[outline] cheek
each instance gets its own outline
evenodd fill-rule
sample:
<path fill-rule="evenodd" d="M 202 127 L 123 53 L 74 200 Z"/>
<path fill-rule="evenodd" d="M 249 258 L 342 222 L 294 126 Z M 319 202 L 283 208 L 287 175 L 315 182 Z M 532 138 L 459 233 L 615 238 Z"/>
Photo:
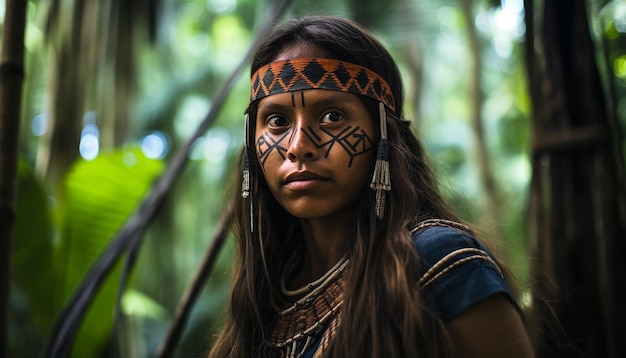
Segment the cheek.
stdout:
<path fill-rule="evenodd" d="M 266 132 L 257 133 L 255 144 L 255 151 L 259 162 L 264 171 L 266 170 L 266 166 L 270 166 L 275 160 L 283 160 L 286 158 L 287 148 L 285 143 L 287 135 L 284 135 L 279 137 L 273 136 Z"/>
<path fill-rule="evenodd" d="M 359 184 L 371 181 L 371 176 L 372 176 L 376 158 L 376 153 L 373 149 L 363 154 L 353 158 L 351 167 L 346 168 L 345 171 L 346 175 L 350 177 L 354 182 L 355 184 Z"/>
<path fill-rule="evenodd" d="M 254 146 L 254 150 L 261 168 L 265 171 L 265 165 L 268 158 L 268 154 L 270 149 L 266 139 L 262 133 L 259 136 L 259 133 L 255 139 Z"/>
<path fill-rule="evenodd" d="M 351 168 L 355 163 L 355 161 L 360 162 L 364 161 L 366 165 L 371 161 L 372 153 L 375 152 L 376 146 L 372 136 L 368 131 L 359 126 L 354 127 L 347 127 L 337 135 L 333 136 L 331 140 L 334 144 L 329 149 L 328 154 L 342 156 L 344 157 L 348 168 Z"/>

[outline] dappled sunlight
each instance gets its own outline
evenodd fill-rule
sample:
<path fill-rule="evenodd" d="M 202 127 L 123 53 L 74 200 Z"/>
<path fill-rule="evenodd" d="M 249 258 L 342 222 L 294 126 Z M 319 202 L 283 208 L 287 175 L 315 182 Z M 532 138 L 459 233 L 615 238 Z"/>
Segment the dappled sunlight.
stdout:
<path fill-rule="evenodd" d="M 100 149 L 99 134 L 99 130 L 96 124 L 90 123 L 85 125 L 81 133 L 81 136 L 79 144 L 79 150 L 81 157 L 87 160 L 91 160 L 97 157 Z"/>
<path fill-rule="evenodd" d="M 223 128 L 218 127 L 209 131 L 206 136 L 205 151 L 205 159 L 213 163 L 220 163 L 226 158 L 227 152 L 230 146 L 230 134 Z"/>
<path fill-rule="evenodd" d="M 494 52 L 498 56 L 505 59 L 509 58 L 513 54 L 513 49 L 523 38 L 525 34 L 525 29 L 523 5 L 521 0 L 507 1 L 504 6 L 486 11 L 481 11 L 477 14 L 475 24 L 478 29 L 484 34 L 492 38 L 491 40 Z"/>
<path fill-rule="evenodd" d="M 238 147 L 238 143 L 232 143 L 231 135 L 228 130 L 222 127 L 216 127 L 209 130 L 206 135 L 202 136 L 194 141 L 189 155 L 189 159 L 200 162 L 201 176 L 202 181 L 210 185 L 215 185 L 219 183 L 227 173 L 225 171 L 229 164 L 224 161 L 229 158 L 229 153 L 231 153 L 234 147 Z"/>
<path fill-rule="evenodd" d="M 235 9 L 237 5 L 237 1 L 235 0 L 207 0 L 207 6 L 208 6 L 214 11 L 219 14 L 226 14 L 230 13 L 235 10 Z"/>
<path fill-rule="evenodd" d="M 164 132 L 160 131 L 154 131 L 142 139 L 141 144 L 142 151 L 147 158 L 154 159 L 161 159 L 165 157 L 169 150 L 170 144 L 170 139 Z"/>
<path fill-rule="evenodd" d="M 193 134 L 205 115 L 208 111 L 210 107 L 210 101 L 203 97 L 196 95 L 192 95 L 184 98 L 184 99 L 181 103 L 174 122 L 174 127 L 179 138 L 189 138 Z"/>
<path fill-rule="evenodd" d="M 46 114 L 42 113 L 37 115 L 32 118 L 31 122 L 31 126 L 30 126 L 32 134 L 36 137 L 39 137 L 44 135 L 48 129 L 48 119 Z"/>

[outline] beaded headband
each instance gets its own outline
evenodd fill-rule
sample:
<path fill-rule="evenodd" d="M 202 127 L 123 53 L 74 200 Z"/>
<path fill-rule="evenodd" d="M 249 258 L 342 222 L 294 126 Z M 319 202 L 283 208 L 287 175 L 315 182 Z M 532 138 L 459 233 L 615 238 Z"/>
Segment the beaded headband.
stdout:
<path fill-rule="evenodd" d="M 373 71 L 359 65 L 334 59 L 320 58 L 298 58 L 288 60 L 272 62 L 261 67 L 253 74 L 250 102 L 274 94 L 310 89 L 325 89 L 352 93 L 369 97 L 381 102 L 395 113 L 395 102 L 390 87 L 382 77 Z"/>

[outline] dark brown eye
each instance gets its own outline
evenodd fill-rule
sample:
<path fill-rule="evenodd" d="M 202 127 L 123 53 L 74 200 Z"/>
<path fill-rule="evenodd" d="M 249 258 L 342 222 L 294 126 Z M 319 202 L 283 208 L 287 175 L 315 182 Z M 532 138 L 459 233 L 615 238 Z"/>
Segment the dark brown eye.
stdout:
<path fill-rule="evenodd" d="M 289 122 L 286 118 L 279 116 L 272 116 L 268 118 L 267 123 L 268 127 L 273 128 L 280 128 L 284 127 L 289 126 Z"/>
<path fill-rule="evenodd" d="M 336 111 L 332 111 L 327 113 L 322 117 L 321 122 L 322 123 L 335 123 L 343 119 L 344 118 L 342 114 Z"/>

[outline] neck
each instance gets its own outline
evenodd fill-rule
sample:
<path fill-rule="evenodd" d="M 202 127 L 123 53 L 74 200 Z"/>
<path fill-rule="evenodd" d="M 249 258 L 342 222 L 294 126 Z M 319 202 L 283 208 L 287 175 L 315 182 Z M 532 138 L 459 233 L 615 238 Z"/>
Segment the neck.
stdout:
<path fill-rule="evenodd" d="M 354 219 L 341 216 L 337 216 L 332 218 L 318 219 L 305 219 L 301 220 L 302 231 L 304 236 L 305 253 L 303 265 L 301 270 L 292 280 L 290 287 L 299 287 L 317 279 L 322 276 L 340 260 L 347 252 L 347 244 L 350 235 L 353 235 L 352 223 Z"/>

